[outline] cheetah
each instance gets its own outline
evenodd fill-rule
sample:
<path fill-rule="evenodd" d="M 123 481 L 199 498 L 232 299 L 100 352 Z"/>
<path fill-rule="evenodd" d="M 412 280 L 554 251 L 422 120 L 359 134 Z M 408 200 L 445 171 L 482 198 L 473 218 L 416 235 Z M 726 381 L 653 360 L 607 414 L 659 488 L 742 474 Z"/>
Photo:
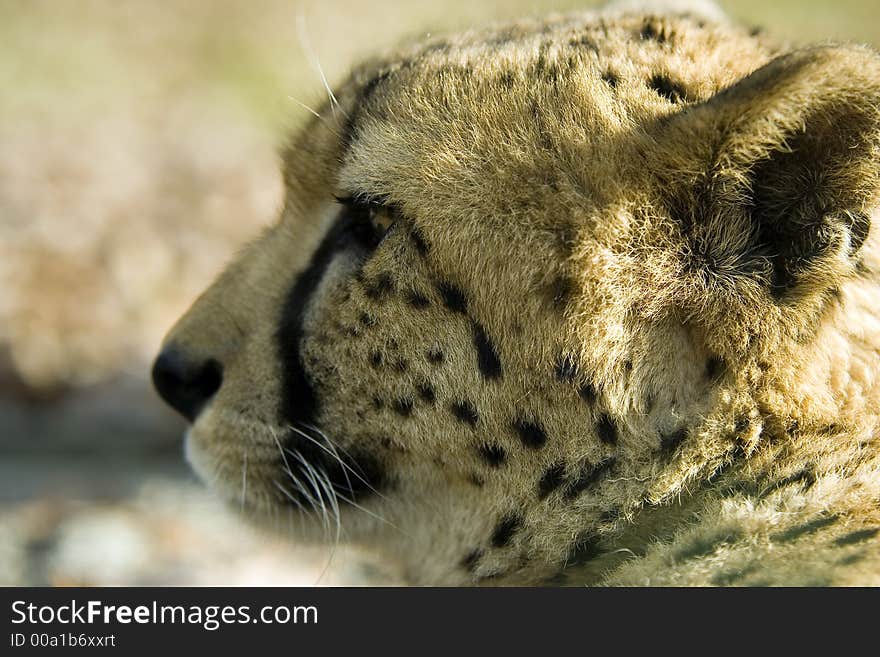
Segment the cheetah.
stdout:
<path fill-rule="evenodd" d="M 546 16 L 407 44 L 358 66 L 287 146 L 283 158 L 284 204 L 277 222 L 250 244 L 170 331 L 151 370 L 158 393 L 189 421 L 186 456 L 199 476 L 258 525 L 291 527 L 302 543 L 342 542 L 380 552 L 398 564 L 407 583 L 442 585 L 880 585 L 880 235 L 872 228 L 880 202 L 880 59 L 868 46 L 827 45 L 790 49 L 726 19 L 711 3 L 625 3 L 572 14 Z"/>

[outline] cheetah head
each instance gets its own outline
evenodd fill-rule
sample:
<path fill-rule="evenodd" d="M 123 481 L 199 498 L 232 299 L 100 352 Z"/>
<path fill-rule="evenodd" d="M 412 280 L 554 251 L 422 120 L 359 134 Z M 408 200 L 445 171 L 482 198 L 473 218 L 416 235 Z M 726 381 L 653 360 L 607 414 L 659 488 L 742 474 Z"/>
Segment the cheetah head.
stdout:
<path fill-rule="evenodd" d="M 737 27 L 695 15 L 612 11 L 533 20 L 408 47 L 358 68 L 290 145 L 284 157 L 285 204 L 278 221 L 250 244 L 170 331 L 152 371 L 158 392 L 192 423 L 186 441 L 188 459 L 203 479 L 255 521 L 290 526 L 301 541 L 344 541 L 381 549 L 399 561 L 410 581 L 422 583 L 533 583 L 565 566 L 579 548 L 636 516 L 641 506 L 675 496 L 742 441 L 759 440 L 768 416 L 806 421 L 834 411 L 831 401 L 798 387 L 825 352 L 815 343 L 840 297 L 878 264 L 868 229 L 877 198 L 880 59 L 865 48 L 828 46 L 782 53 Z"/>

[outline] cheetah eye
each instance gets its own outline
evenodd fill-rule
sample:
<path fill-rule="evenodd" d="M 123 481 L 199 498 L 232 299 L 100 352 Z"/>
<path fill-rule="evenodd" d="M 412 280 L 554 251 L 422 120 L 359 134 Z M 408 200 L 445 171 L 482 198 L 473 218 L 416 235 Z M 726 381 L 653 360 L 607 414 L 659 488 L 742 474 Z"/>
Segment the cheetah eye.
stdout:
<path fill-rule="evenodd" d="M 344 207 L 343 211 L 350 220 L 352 229 L 361 240 L 375 247 L 396 222 L 397 214 L 393 208 L 379 202 L 367 200 L 354 196 L 335 199 Z"/>

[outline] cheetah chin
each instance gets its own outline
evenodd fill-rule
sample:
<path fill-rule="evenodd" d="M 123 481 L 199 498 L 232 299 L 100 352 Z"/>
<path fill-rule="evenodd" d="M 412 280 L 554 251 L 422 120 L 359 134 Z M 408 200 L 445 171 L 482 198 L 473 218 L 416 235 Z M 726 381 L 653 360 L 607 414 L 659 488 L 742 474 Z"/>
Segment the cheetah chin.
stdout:
<path fill-rule="evenodd" d="M 190 421 L 186 454 L 202 478 L 254 522 L 293 529 L 298 541 L 364 545 L 397 561 L 408 582 L 420 584 L 761 585 L 880 584 L 880 237 L 872 227 L 880 200 L 880 57 L 867 47 L 840 45 L 790 49 L 726 20 L 712 4 L 672 2 L 644 8 L 628 2 L 593 12 L 547 16 L 402 46 L 358 67 L 289 145 L 284 156 L 285 203 L 279 220 L 250 245 L 172 328 L 152 369 L 159 394 Z"/>

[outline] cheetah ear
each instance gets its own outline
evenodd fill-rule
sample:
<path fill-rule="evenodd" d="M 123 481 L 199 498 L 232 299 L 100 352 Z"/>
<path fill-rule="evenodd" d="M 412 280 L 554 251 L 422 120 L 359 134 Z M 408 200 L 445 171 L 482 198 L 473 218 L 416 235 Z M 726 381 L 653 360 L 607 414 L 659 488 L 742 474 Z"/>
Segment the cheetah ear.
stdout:
<path fill-rule="evenodd" d="M 688 107 L 661 127 L 662 141 L 676 152 L 666 151 L 667 194 L 671 215 L 681 223 L 689 251 L 701 266 L 761 277 L 775 297 L 832 287 L 856 265 L 858 252 L 868 236 L 871 214 L 880 199 L 880 56 L 863 47 L 828 47 L 800 50 L 778 58 L 701 105 Z"/>

